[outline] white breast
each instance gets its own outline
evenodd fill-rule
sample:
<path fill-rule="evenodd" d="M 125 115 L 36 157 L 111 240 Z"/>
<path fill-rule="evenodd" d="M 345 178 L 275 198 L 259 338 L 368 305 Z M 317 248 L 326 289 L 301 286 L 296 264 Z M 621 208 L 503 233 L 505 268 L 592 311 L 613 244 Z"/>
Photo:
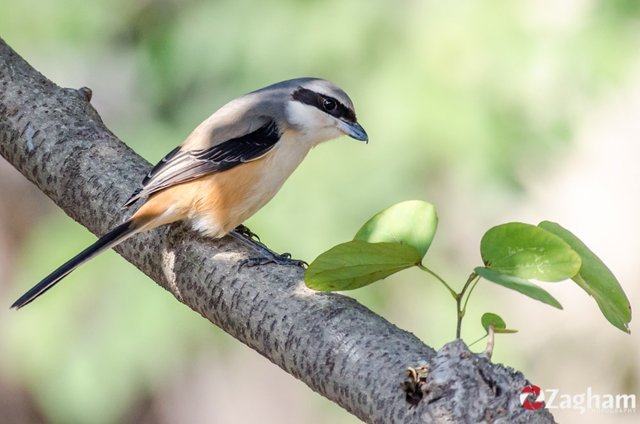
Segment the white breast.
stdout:
<path fill-rule="evenodd" d="M 294 170 L 302 161 L 313 145 L 300 132 L 288 129 L 283 134 L 272 150 L 262 157 L 244 164 L 239 165 L 229 170 L 214 174 L 203 181 L 204 186 L 198 191 L 202 194 L 189 218 L 192 218 L 194 228 L 212 237 L 221 237 L 254 214 L 274 196 Z"/>
<path fill-rule="evenodd" d="M 224 186 L 223 191 L 233 193 L 230 197 L 234 200 L 225 204 L 224 213 L 211 215 L 207 213 L 205 217 L 201 217 L 196 226 L 203 228 L 212 228 L 217 226 L 216 232 L 223 234 L 245 221 L 272 199 L 288 178 L 302 161 L 311 148 L 311 144 L 307 143 L 299 137 L 299 133 L 287 129 L 271 151 L 261 158 L 243 165 L 237 166 L 237 178 L 231 178 L 233 170 L 220 173 L 218 177 L 230 176 L 223 181 Z M 239 174 L 241 166 L 248 171 Z M 213 226 L 211 221 L 216 221 Z"/>
<path fill-rule="evenodd" d="M 303 160 L 313 145 L 305 140 L 298 131 L 287 130 L 283 134 L 281 138 L 271 151 L 264 159 L 264 165 L 262 169 L 262 175 L 256 185 L 256 194 L 260 197 L 267 197 L 259 207 L 263 206 L 267 201 L 271 199 Z"/>

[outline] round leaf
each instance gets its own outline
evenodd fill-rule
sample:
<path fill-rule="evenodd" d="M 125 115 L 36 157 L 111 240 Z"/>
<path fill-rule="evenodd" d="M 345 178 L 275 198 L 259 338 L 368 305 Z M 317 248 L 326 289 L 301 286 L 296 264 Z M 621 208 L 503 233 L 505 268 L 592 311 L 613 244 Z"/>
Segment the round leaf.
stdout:
<path fill-rule="evenodd" d="M 489 333 L 489 325 L 493 325 L 494 330 L 507 328 L 507 325 L 502 318 L 498 314 L 494 314 L 490 312 L 485 312 L 487 313 L 482 314 L 482 318 L 480 318 L 480 322 L 482 323 L 482 327 Z"/>
<path fill-rule="evenodd" d="M 553 296 L 543 289 L 527 280 L 512 276 L 498 273 L 483 267 L 478 267 L 473 270 L 474 272 L 483 278 L 487 280 L 505 287 L 516 291 L 529 297 L 542 302 L 559 309 L 563 309 L 561 305 Z"/>
<path fill-rule="evenodd" d="M 413 247 L 424 257 L 434 237 L 436 231 L 438 220 L 434 206 L 426 201 L 412 200 L 396 204 L 378 213 L 365 223 L 357 233 L 354 239 L 375 243 L 381 242 L 396 243 L 402 243 Z"/>
<path fill-rule="evenodd" d="M 410 246 L 398 243 L 370 243 L 359 240 L 354 240 L 336 246 L 318 256 L 309 266 L 305 273 L 305 284 L 312 289 L 323 291 L 350 290 L 365 286 L 397 272 L 420 263 L 421 257 L 417 250 Z"/>
<path fill-rule="evenodd" d="M 621 286 L 613 274 L 603 262 L 580 240 L 570 232 L 555 222 L 543 221 L 538 226 L 560 237 L 572 247 L 582 259 L 582 265 L 578 274 L 572 278 L 576 283 L 595 299 L 601 311 L 608 321 L 616 327 L 628 333 L 630 332 L 628 325 L 631 320 L 631 305 Z"/>
<path fill-rule="evenodd" d="M 487 267 L 496 272 L 526 279 L 535 279 L 549 282 L 560 281 L 571 278 L 577 274 L 581 265 L 581 258 L 564 240 L 552 233 L 533 225 L 521 223 L 507 223 L 492 228 L 483 236 L 480 249 L 483 261 Z"/>
<path fill-rule="evenodd" d="M 494 329 L 506 329 L 506 324 L 502 318 L 498 315 L 493 313 L 484 313 L 481 318 L 481 322 L 484 329 L 488 332 L 490 325 L 494 325 Z"/>
<path fill-rule="evenodd" d="M 489 326 L 492 325 L 494 329 L 494 333 L 499 333 L 508 334 L 515 333 L 518 331 L 514 329 L 507 329 L 506 324 L 502 318 L 498 315 L 493 313 L 484 313 L 481 318 L 481 323 L 484 329 L 489 333 Z"/>

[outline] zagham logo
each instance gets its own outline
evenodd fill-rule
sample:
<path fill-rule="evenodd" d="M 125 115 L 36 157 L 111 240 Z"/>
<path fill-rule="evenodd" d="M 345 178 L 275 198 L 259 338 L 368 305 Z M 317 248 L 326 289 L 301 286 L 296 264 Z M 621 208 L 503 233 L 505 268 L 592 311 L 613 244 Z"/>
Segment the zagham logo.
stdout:
<path fill-rule="evenodd" d="M 538 386 L 532 385 L 528 385 L 523 388 L 520 395 L 520 402 L 523 407 L 528 410 L 537 410 L 541 408 L 545 405 L 544 400 L 544 394 Z"/>
<path fill-rule="evenodd" d="M 581 414 L 588 412 L 599 411 L 613 413 L 636 413 L 636 394 L 604 394 L 594 393 L 591 387 L 587 387 L 586 392 L 575 394 L 560 394 L 558 389 L 549 389 L 543 390 L 539 387 L 535 385 L 527 385 L 520 392 L 519 399 L 522 406 L 527 410 L 537 410 L 544 407 L 548 409 L 572 409 L 577 411 Z"/>

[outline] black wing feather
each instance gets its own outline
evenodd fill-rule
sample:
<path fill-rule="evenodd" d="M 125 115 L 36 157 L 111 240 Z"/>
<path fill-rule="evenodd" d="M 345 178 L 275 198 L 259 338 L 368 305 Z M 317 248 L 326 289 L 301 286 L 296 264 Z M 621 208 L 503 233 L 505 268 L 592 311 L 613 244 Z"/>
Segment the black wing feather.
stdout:
<path fill-rule="evenodd" d="M 145 188 L 145 187 L 152 178 L 163 168 L 165 164 L 179 152 L 181 146 L 178 146 L 175 148 L 161 159 L 147 174 L 142 181 L 141 186 L 134 191 L 134 192 L 123 206 L 124 207 L 128 207 L 141 197 L 137 195 Z"/>
<path fill-rule="evenodd" d="M 178 153 L 182 146 L 178 146 L 175 148 L 161 159 L 149 172 L 142 181 L 143 188 L 158 172 L 160 169 L 164 168 L 165 164 L 173 158 Z"/>
<path fill-rule="evenodd" d="M 173 150 L 162 159 L 159 163 L 155 165 L 142 181 L 142 186 L 134 192 L 124 206 L 129 206 L 142 198 L 174 185 L 190 181 L 205 175 L 230 169 L 242 163 L 257 159 L 271 150 L 280 138 L 280 132 L 275 121 L 269 120 L 265 125 L 252 132 L 239 137 L 228 140 L 206 149 L 187 151 L 182 151 L 180 146 Z"/>

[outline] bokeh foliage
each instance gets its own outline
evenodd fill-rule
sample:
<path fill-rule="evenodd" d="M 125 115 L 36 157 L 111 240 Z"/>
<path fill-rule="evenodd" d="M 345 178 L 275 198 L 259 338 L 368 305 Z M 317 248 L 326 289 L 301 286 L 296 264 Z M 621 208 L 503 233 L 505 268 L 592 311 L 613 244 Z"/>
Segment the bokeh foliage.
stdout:
<path fill-rule="evenodd" d="M 157 161 L 205 117 L 232 97 L 276 81 L 297 76 L 320 76 L 334 81 L 349 92 L 372 142 L 367 146 L 340 139 L 313 152 L 276 199 L 248 223 L 270 246 L 308 260 L 352 234 L 373 212 L 407 198 L 428 199 L 437 205 L 445 222 L 450 187 L 487 191 L 502 201 L 522 190 L 523 168 L 544 172 L 571 139 L 572 121 L 586 102 L 594 102 L 626 73 L 630 54 L 638 48 L 637 26 L 640 4 L 632 0 L 571 2 L 577 9 L 549 17 L 545 7 L 556 2 L 480 0 L 450 2 L 362 0 L 352 1 L 146 0 L 7 0 L 0 7 L 0 35 L 39 70 L 62 85 L 94 88 L 94 103 L 112 130 L 152 162 Z M 112 252 L 78 271 L 38 303 L 0 323 L 0 371 L 32 393 L 49 421 L 63 423 L 117 423 L 202 351 L 233 352 L 236 344 L 164 293 Z M 17 294 L 94 239 L 52 207 L 51 216 L 34 227 L 32 238 L 22 247 L 21 270 L 15 277 L 10 295 Z M 361 300 L 383 312 L 390 298 L 375 289 L 359 295 Z M 416 309 L 408 308 L 425 327 L 425 341 L 438 340 L 439 329 L 428 324 Z M 446 246 L 433 254 L 448 257 L 446 230 L 439 241 Z"/>

